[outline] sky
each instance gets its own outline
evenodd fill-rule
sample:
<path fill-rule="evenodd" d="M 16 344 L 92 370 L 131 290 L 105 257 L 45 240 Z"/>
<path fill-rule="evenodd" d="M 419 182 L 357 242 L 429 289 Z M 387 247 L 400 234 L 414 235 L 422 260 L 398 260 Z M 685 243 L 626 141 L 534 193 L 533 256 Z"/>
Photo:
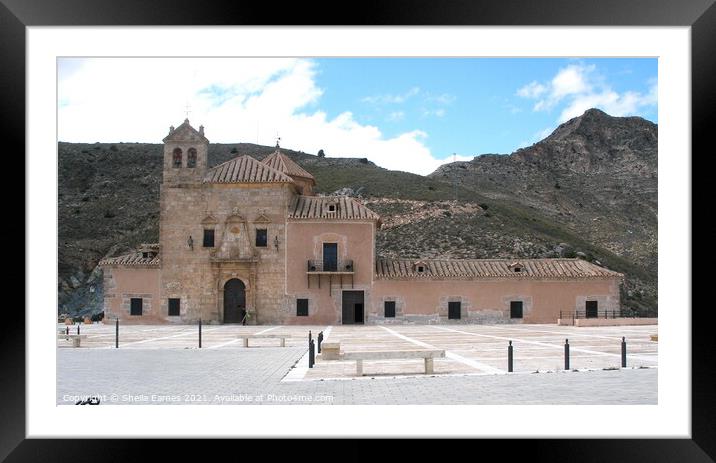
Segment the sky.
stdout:
<path fill-rule="evenodd" d="M 613 116 L 639 116 L 657 123 L 657 58 L 187 58 L 59 58 L 58 63 L 58 140 L 69 142 L 130 142 L 161 143 L 171 125 L 178 126 L 187 116 L 193 126 L 204 125 L 207 138 L 214 143 L 253 143 L 274 146 L 279 136 L 281 147 L 314 154 L 322 149 L 327 157 L 364 157 L 382 167 L 427 175 L 444 163 L 488 153 L 506 154 L 530 145 L 549 135 L 557 126 L 595 106 Z"/>

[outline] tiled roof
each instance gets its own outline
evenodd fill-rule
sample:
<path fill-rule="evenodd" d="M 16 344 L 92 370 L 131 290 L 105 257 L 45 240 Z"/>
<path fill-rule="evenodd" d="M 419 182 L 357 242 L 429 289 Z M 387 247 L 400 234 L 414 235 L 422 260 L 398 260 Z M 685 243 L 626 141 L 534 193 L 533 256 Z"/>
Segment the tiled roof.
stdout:
<path fill-rule="evenodd" d="M 350 197 L 344 196 L 328 196 L 326 197 L 297 195 L 292 201 L 288 210 L 288 217 L 294 219 L 325 219 L 348 220 L 375 220 L 380 222 L 380 216 L 366 207 L 356 200 Z M 336 210 L 332 211 L 329 210 L 330 205 L 334 205 Z"/>
<path fill-rule="evenodd" d="M 315 179 L 313 175 L 301 167 L 287 156 L 279 151 L 278 150 L 265 158 L 262 162 L 277 170 L 278 170 L 290 176 L 294 176 L 301 177 L 313 180 L 315 184 Z"/>
<path fill-rule="evenodd" d="M 504 277 L 509 278 L 535 278 L 580 279 L 612 277 L 622 277 L 622 274 L 579 259 L 527 259 L 517 260 L 509 259 L 441 260 L 393 259 L 378 258 L 376 262 L 376 279 L 464 279 Z M 425 267 L 424 272 L 418 274 L 416 262 Z M 518 272 L 514 271 L 515 264 L 519 264 L 522 269 Z"/>
<path fill-rule="evenodd" d="M 102 266 L 120 266 L 156 268 L 160 266 L 159 244 L 142 244 L 139 251 L 115 257 L 107 258 L 100 260 L 99 265 Z M 148 251 L 157 253 L 152 257 L 143 257 L 143 253 Z"/>
<path fill-rule="evenodd" d="M 279 171 L 247 155 L 242 155 L 221 164 L 208 170 L 204 178 L 204 183 L 291 183 L 294 181 L 290 177 Z"/>

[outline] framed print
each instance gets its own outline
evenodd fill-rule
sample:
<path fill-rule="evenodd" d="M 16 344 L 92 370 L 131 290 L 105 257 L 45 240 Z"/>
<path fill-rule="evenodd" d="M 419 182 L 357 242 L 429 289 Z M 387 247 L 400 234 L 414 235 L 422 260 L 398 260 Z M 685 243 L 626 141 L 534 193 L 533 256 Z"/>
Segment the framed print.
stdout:
<path fill-rule="evenodd" d="M 136 448 L 115 438 L 168 438 L 182 454 L 204 456 L 206 445 L 185 438 L 417 438 L 478 438 L 492 452 L 512 445 L 493 438 L 518 439 L 531 458 L 569 460 L 580 454 L 595 460 L 714 461 L 716 429 L 708 310 L 692 309 L 694 263 L 711 261 L 691 239 L 714 228 L 690 225 L 709 194 L 691 175 L 713 121 L 716 11 L 712 1 L 585 2 L 385 2 L 355 7 L 353 14 L 319 20 L 301 7 L 238 3 L 178 4 L 160 1 L 140 10 L 130 2 L 2 2 L 0 8 L 4 136 L 26 155 L 26 311 L 2 337 L 3 393 L 0 455 L 8 461 L 136 458 Z"/>

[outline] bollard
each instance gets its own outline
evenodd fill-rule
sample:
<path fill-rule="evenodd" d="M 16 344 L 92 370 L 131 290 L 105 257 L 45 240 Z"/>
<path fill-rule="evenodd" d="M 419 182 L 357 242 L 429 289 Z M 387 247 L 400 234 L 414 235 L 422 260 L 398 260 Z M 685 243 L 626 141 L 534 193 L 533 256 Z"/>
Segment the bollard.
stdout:
<path fill-rule="evenodd" d="M 321 354 L 321 345 L 323 338 L 323 332 L 321 331 L 318 336 L 317 339 L 318 339 L 317 346 L 317 353 Z"/>
<path fill-rule="evenodd" d="M 77 328 L 77 335 L 80 335 L 80 326 L 78 323 Z"/>
<path fill-rule="evenodd" d="M 314 344 L 313 340 L 309 340 L 309 368 L 313 368 L 315 361 Z"/>
<path fill-rule="evenodd" d="M 312 337 L 311 330 L 309 330 L 308 338 L 309 342 L 310 343 L 312 339 Z"/>
<path fill-rule="evenodd" d="M 513 350 L 512 341 L 509 341 L 508 350 L 508 372 L 513 372 Z"/>
<path fill-rule="evenodd" d="M 66 326 L 66 335 L 69 335 L 69 326 Z"/>
<path fill-rule="evenodd" d="M 622 368 L 626 368 L 627 364 L 627 355 L 625 337 L 622 338 L 621 349 L 621 366 Z"/>
<path fill-rule="evenodd" d="M 568 339 L 565 340 L 564 353 L 565 358 L 564 361 L 565 365 L 564 369 L 567 370 L 571 369 L 570 368 L 569 353 L 569 346 Z"/>
<path fill-rule="evenodd" d="M 119 320 L 117 317 L 116 322 L 116 326 L 115 335 L 116 333 L 115 340 L 115 348 L 117 348 L 119 347 L 118 343 L 119 331 Z"/>
<path fill-rule="evenodd" d="M 198 327 L 198 347 L 201 348 L 202 346 L 202 321 L 200 317 Z"/>

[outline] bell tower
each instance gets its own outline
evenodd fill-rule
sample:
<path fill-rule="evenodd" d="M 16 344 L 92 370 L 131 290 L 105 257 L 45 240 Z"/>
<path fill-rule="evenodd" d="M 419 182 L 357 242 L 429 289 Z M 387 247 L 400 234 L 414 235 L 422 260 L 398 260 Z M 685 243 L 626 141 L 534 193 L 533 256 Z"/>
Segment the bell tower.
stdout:
<path fill-rule="evenodd" d="M 168 134 L 163 140 L 164 144 L 163 171 L 163 184 L 176 185 L 192 183 L 201 183 L 206 172 L 207 168 L 208 147 L 209 141 L 204 135 L 204 127 L 200 126 L 198 130 L 194 129 L 187 118 L 181 125 L 175 128 L 171 126 Z"/>

